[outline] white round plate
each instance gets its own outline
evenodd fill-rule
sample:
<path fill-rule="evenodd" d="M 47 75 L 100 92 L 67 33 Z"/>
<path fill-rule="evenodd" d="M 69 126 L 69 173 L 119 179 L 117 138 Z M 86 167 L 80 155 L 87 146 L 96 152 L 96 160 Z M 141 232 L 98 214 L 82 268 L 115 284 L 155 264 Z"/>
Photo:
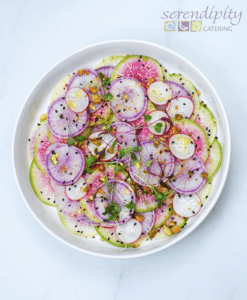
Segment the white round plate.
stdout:
<path fill-rule="evenodd" d="M 215 205 L 219 197 L 225 183 L 228 172 L 230 160 L 231 146 L 229 124 L 225 110 L 219 96 L 214 88 L 207 78 L 193 64 L 183 57 L 171 50 L 156 44 L 142 41 L 130 40 L 116 40 L 95 44 L 77 51 L 66 57 L 50 69 L 37 83 L 31 91 L 24 103 L 17 122 L 15 130 L 13 146 L 13 161 L 16 179 L 18 185 L 23 198 L 27 206 L 33 215 L 43 227 L 55 237 L 61 241 L 74 248 L 86 253 L 98 256 L 112 258 L 132 258 L 139 257 L 155 253 L 168 247 L 176 243 L 185 237 L 195 229 L 207 216 Z M 45 205 L 38 200 L 31 187 L 29 180 L 29 168 L 31 162 L 28 155 L 28 139 L 39 118 L 42 113 L 46 112 L 52 92 L 55 87 L 66 75 L 82 68 L 93 68 L 105 57 L 116 55 L 124 55 L 126 54 L 139 54 L 149 56 L 155 58 L 171 73 L 181 73 L 186 77 L 192 81 L 201 92 L 200 98 L 204 101 L 214 113 L 217 120 L 218 129 L 217 134 L 222 145 L 223 151 L 223 160 L 222 165 L 213 181 L 213 189 L 209 198 L 198 215 L 194 217 L 184 229 L 178 234 L 166 239 L 154 239 L 143 244 L 139 248 L 131 249 L 123 249 L 112 246 L 105 242 L 101 242 L 99 238 L 85 238 L 74 235 L 65 229 L 58 218 L 56 209 Z"/>

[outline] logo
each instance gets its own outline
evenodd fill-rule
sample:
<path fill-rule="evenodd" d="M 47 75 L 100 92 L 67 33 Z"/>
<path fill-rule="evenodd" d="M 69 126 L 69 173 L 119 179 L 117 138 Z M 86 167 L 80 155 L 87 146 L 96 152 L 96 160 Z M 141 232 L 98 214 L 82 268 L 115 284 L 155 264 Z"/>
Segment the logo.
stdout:
<path fill-rule="evenodd" d="M 191 21 L 191 32 L 195 32 L 202 31 L 202 21 Z"/>
<path fill-rule="evenodd" d="M 191 22 L 187 21 L 178 21 L 178 32 L 189 32 L 189 23 Z"/>
<path fill-rule="evenodd" d="M 164 24 L 164 30 L 168 32 L 172 32 L 176 31 L 176 21 L 165 21 Z"/>

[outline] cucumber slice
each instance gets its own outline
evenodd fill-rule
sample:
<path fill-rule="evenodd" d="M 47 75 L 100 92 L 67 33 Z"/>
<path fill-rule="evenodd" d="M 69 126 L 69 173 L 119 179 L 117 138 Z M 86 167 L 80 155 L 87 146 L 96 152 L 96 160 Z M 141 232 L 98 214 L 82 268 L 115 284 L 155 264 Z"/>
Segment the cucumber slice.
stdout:
<path fill-rule="evenodd" d="M 124 56 L 112 56 L 108 57 L 102 60 L 95 68 L 97 69 L 101 67 L 108 66 L 113 66 L 115 67 L 123 58 L 124 60 Z"/>
<path fill-rule="evenodd" d="M 212 112 L 207 106 L 207 105 L 202 102 L 200 102 L 200 107 L 199 112 L 195 120 L 195 122 L 199 124 L 202 128 L 203 127 L 206 132 L 207 133 L 210 145 L 212 144 L 216 135 L 217 127 L 216 120 Z"/>
<path fill-rule="evenodd" d="M 198 97 L 197 91 L 195 87 L 192 83 L 191 81 L 181 75 L 175 74 L 170 74 L 170 80 L 176 82 L 184 87 L 190 94 L 190 95 L 194 101 L 194 112 L 192 113 L 191 120 L 195 120 L 199 112 L 200 104 L 199 95 Z"/>
<path fill-rule="evenodd" d="M 35 160 L 33 160 L 30 167 L 29 176 L 30 182 L 34 192 L 38 199 L 43 203 L 50 206 L 56 206 L 55 201 L 55 192 L 51 185 L 50 184 L 50 180 L 49 176 L 46 176 L 37 166 Z"/>
<path fill-rule="evenodd" d="M 206 183 L 201 190 L 197 193 L 201 200 L 201 204 L 203 205 L 205 203 L 209 196 L 212 190 L 212 188 L 213 186 L 211 181 L 207 181 Z"/>
<path fill-rule="evenodd" d="M 204 165 L 208 174 L 208 181 L 212 181 L 212 179 L 215 175 L 219 169 L 221 165 L 222 161 L 222 148 L 220 142 L 215 138 L 212 145 L 211 146 L 209 156 L 207 160 Z"/>
<path fill-rule="evenodd" d="M 76 217 L 72 217 L 68 215 L 66 215 L 58 211 L 58 215 L 63 226 L 69 231 L 74 234 L 77 235 L 85 237 L 93 237 L 97 235 L 97 233 L 94 227 L 94 225 L 90 225 L 80 221 L 80 218 Z"/>

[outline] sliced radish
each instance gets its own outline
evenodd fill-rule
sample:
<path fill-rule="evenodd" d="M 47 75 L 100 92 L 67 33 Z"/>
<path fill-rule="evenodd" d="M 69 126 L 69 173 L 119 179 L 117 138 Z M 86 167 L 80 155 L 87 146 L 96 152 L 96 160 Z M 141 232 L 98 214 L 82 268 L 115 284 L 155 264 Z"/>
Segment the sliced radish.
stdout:
<path fill-rule="evenodd" d="M 119 118 L 123 121 L 128 121 L 128 122 L 136 120 L 142 116 L 146 109 L 147 105 L 147 100 L 145 91 L 143 87 L 139 81 L 133 78 L 126 77 L 122 77 L 114 80 L 111 85 L 109 92 L 113 97 L 111 101 L 111 106 L 114 111 Z"/>
<path fill-rule="evenodd" d="M 142 226 L 140 222 L 134 219 L 130 219 L 128 222 L 122 225 L 118 225 L 116 228 L 116 233 L 119 239 L 123 242 L 127 244 L 133 243 L 134 242 L 141 236 L 142 232 Z"/>
<path fill-rule="evenodd" d="M 80 88 L 75 87 L 73 88 L 69 89 L 66 95 L 66 102 L 68 106 L 73 112 L 77 113 L 81 113 L 87 109 L 89 105 L 89 99 L 88 95 L 84 90 Z"/>
<path fill-rule="evenodd" d="M 157 135 L 162 135 L 169 130 L 170 126 L 170 124 L 162 119 L 162 118 L 166 118 L 169 119 L 169 117 L 165 112 L 157 110 L 150 112 L 149 116 L 151 116 L 151 118 L 147 123 L 148 128 L 151 133 Z M 157 126 L 157 124 L 162 124 L 159 126 Z"/>
<path fill-rule="evenodd" d="M 141 221 L 142 229 L 142 236 L 145 236 L 152 228 L 154 224 L 155 216 L 154 210 L 150 211 L 141 213 L 138 213 L 138 215 L 141 215 L 145 218 L 143 219 L 145 220 Z"/>
<path fill-rule="evenodd" d="M 100 160 L 103 161 L 108 161 L 112 159 L 116 156 L 118 149 L 118 144 L 115 144 L 117 142 L 115 137 L 111 134 L 103 131 L 99 131 L 94 133 L 89 136 L 87 144 L 88 148 L 90 152 L 93 156 L 97 156 L 104 151 L 104 152 L 103 156 L 102 154 Z M 114 147 L 113 142 L 115 145 Z"/>
<path fill-rule="evenodd" d="M 185 195 L 176 194 L 173 200 L 173 207 L 176 213 L 181 216 L 184 217 L 191 217 L 195 215 L 200 211 L 201 205 L 201 201 L 198 195 L 197 194 Z"/>
<path fill-rule="evenodd" d="M 169 182 L 169 184 L 176 192 L 188 195 L 196 193 L 203 187 L 206 182 L 207 179 L 202 176 L 206 171 L 206 170 L 202 162 L 198 157 L 194 155 L 190 158 L 182 161 L 176 162 L 174 165 L 173 177 L 172 178 Z"/>
<path fill-rule="evenodd" d="M 169 84 L 159 81 L 156 81 L 150 85 L 147 91 L 148 96 L 150 100 L 151 101 L 155 104 L 159 105 L 163 105 L 167 103 L 167 101 L 171 99 L 172 97 L 172 89 L 169 85 Z"/>
<path fill-rule="evenodd" d="M 190 157 L 194 154 L 195 150 L 195 145 L 194 140 L 190 137 L 186 135 L 182 134 L 174 134 L 176 135 L 172 136 L 169 142 L 169 146 L 171 151 L 174 156 L 180 159 L 186 159 Z"/>
<path fill-rule="evenodd" d="M 166 109 L 167 113 L 168 114 L 170 118 L 175 118 L 175 115 L 178 114 L 182 115 L 185 118 L 190 118 L 194 110 L 194 102 L 190 99 L 192 98 L 184 97 L 178 97 L 171 100 Z"/>
<path fill-rule="evenodd" d="M 77 182 L 65 187 L 65 191 L 68 198 L 73 201 L 81 199 L 86 193 L 84 190 L 86 187 L 86 182 L 82 176 Z"/>

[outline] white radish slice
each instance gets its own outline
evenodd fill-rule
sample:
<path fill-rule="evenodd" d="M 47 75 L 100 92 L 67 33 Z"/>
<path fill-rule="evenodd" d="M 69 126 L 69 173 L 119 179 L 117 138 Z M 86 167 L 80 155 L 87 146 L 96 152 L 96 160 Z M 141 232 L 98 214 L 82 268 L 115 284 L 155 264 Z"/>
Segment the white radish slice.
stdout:
<path fill-rule="evenodd" d="M 169 146 L 171 151 L 174 156 L 180 159 L 185 159 L 189 158 L 194 154 L 195 150 L 195 145 L 194 140 L 190 137 L 186 135 L 182 134 L 177 134 L 173 136 L 172 136 L 169 142 Z"/>
<path fill-rule="evenodd" d="M 150 132 L 155 135 L 162 135 L 169 130 L 170 126 L 171 125 L 167 122 L 163 120 L 160 119 L 165 118 L 169 119 L 169 117 L 165 112 L 157 110 L 154 111 L 153 111 L 148 115 L 152 117 L 151 118 L 148 122 L 147 120 L 147 125 Z M 161 126 L 157 126 L 158 123 L 162 125 Z"/>
<path fill-rule="evenodd" d="M 84 190 L 86 187 L 86 182 L 82 176 L 77 182 L 71 185 L 65 187 L 65 192 L 68 198 L 73 201 L 81 199 L 86 193 Z"/>
<path fill-rule="evenodd" d="M 137 240 L 138 240 L 142 233 L 142 226 L 140 222 L 134 219 L 130 219 L 129 221 L 122 225 L 118 225 L 116 228 L 116 233 L 119 239 L 126 244 L 129 244 L 134 242 Z"/>
<path fill-rule="evenodd" d="M 167 113 L 168 114 L 170 118 L 175 118 L 175 115 L 178 114 L 182 115 L 185 118 L 190 118 L 194 110 L 194 103 L 190 98 L 186 97 L 178 97 L 171 100 L 166 109 Z"/>
<path fill-rule="evenodd" d="M 148 96 L 150 100 L 151 101 L 155 104 L 159 105 L 163 105 L 167 103 L 167 101 L 171 99 L 172 97 L 172 89 L 169 85 L 169 84 L 159 81 L 156 81 L 150 85 L 147 91 Z"/>
<path fill-rule="evenodd" d="M 72 111 L 76 113 L 80 113 L 84 111 L 88 108 L 89 104 L 89 99 L 88 95 L 84 90 L 80 88 L 75 87 L 68 90 L 68 91 L 66 95 L 66 102 L 68 106 Z"/>
<path fill-rule="evenodd" d="M 94 133 L 89 136 L 88 143 L 88 148 L 90 152 L 93 156 L 97 156 L 100 152 L 104 151 L 104 156 L 99 160 L 104 161 L 108 161 L 112 159 L 116 156 L 118 149 L 118 144 L 116 144 L 113 148 L 113 143 L 115 144 L 116 139 L 112 134 L 103 132 L 104 131 L 100 131 Z"/>
<path fill-rule="evenodd" d="M 201 201 L 198 195 L 196 194 L 188 195 L 176 194 L 173 200 L 173 207 L 176 213 L 181 216 L 184 217 L 191 217 L 195 215 L 200 211 L 201 207 Z"/>

